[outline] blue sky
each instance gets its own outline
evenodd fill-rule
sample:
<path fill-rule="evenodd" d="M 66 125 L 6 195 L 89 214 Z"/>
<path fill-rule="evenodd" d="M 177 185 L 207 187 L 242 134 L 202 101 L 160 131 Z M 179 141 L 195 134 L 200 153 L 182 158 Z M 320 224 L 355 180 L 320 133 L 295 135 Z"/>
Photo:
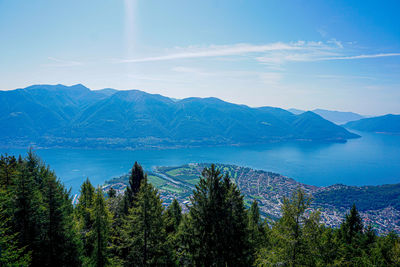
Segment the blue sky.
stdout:
<path fill-rule="evenodd" d="M 232 102 L 255 106 L 272 106 L 307 109 L 322 108 L 356 112 L 373 115 L 400 112 L 400 1 L 286 1 L 204 0 L 200 1 L 170 0 L 83 0 L 56 1 L 52 0 L 0 0 L 0 89 L 5 90 L 23 87 L 33 84 L 71 84 L 81 83 L 95 90 L 108 87 L 119 89 L 138 89 L 177 98 L 196 96 L 202 97 L 213 96 Z"/>

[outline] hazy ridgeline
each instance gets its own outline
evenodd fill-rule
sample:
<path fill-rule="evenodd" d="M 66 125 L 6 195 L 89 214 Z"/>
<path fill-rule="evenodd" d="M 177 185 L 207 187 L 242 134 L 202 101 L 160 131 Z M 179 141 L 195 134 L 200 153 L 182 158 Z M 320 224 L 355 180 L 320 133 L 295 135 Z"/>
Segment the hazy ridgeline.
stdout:
<path fill-rule="evenodd" d="M 300 188 L 289 198 L 283 198 L 282 216 L 278 221 L 261 220 L 256 200 L 249 210 L 245 209 L 243 197 L 235 184 L 215 167 L 205 168 L 193 194 L 187 213 L 183 213 L 177 200 L 165 209 L 157 191 L 147 180 L 147 176 L 139 164 L 134 164 L 127 189 L 124 193 L 117 195 L 115 190 L 109 190 L 106 196 L 100 187 L 94 189 L 88 178 L 81 186 L 79 203 L 73 207 L 70 194 L 45 164 L 31 152 L 25 157 L 2 156 L 0 170 L 0 230 L 1 266 L 179 266 L 272 266 L 276 265 L 295 266 L 321 266 L 334 265 L 357 266 L 398 266 L 400 262 L 400 237 L 393 233 L 383 236 L 376 235 L 370 227 L 364 225 L 354 205 L 338 229 L 331 229 L 320 223 L 318 212 L 309 212 L 310 198 Z"/>

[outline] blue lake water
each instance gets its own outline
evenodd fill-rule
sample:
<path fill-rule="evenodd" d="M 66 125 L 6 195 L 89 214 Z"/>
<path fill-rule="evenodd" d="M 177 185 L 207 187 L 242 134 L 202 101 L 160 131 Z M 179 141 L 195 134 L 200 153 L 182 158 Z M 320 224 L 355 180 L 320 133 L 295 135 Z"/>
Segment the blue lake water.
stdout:
<path fill-rule="evenodd" d="M 270 144 L 255 146 L 194 148 L 186 149 L 130 151 L 118 150 L 91 150 L 69 149 L 38 149 L 34 151 L 52 168 L 67 187 L 71 187 L 73 194 L 77 192 L 83 180 L 88 176 L 94 185 L 100 184 L 109 179 L 127 173 L 136 160 L 148 171 L 152 166 L 173 166 L 196 162 L 221 163 L 233 164 L 280 173 L 304 183 L 320 186 L 324 186 L 339 183 L 350 185 L 372 185 L 394 183 L 400 183 L 400 136 L 366 133 L 359 133 L 363 138 L 350 140 L 346 143 L 320 144 L 304 142 L 298 143 L 294 142 Z M 0 149 L 1 153 L 15 154 L 26 154 L 26 150 L 20 149 Z"/>

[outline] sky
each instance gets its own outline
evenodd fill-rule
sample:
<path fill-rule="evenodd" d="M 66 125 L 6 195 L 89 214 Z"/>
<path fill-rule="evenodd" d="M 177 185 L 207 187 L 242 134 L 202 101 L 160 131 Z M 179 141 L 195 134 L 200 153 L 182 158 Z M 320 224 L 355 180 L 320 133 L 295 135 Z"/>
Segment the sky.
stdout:
<path fill-rule="evenodd" d="M 25 87 L 34 84 L 62 84 L 71 85 L 80 83 L 92 89 L 113 88 L 122 90 L 137 89 L 176 98 L 197 97 L 217 97 L 230 102 L 254 106 L 270 106 L 311 110 L 317 108 L 356 112 L 367 115 L 379 115 L 389 113 L 400 114 L 400 1 L 393 1 L 267 0 L 205 0 L 199 1 L 177 0 L 34 0 L 0 0 L 0 90 L 7 90 Z"/>

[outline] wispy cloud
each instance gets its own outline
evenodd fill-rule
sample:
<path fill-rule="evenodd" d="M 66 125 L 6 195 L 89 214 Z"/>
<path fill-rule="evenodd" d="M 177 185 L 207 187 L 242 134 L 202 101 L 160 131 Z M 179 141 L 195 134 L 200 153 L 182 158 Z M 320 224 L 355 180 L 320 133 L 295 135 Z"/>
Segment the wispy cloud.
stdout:
<path fill-rule="evenodd" d="M 51 67 L 67 67 L 83 65 L 83 63 L 78 61 L 72 61 L 64 60 L 57 58 L 51 57 L 46 58 L 51 61 L 52 61 L 52 63 L 46 64 L 44 64 L 44 66 Z"/>
<path fill-rule="evenodd" d="M 176 52 L 164 55 L 158 56 L 141 58 L 131 59 L 124 59 L 119 62 L 126 63 L 146 62 L 155 61 L 160 61 L 178 59 L 180 59 L 210 57 L 231 56 L 236 55 L 245 55 L 251 53 L 258 53 L 270 51 L 301 50 L 304 43 L 300 42 L 287 44 L 278 42 L 279 43 L 275 43 L 263 45 L 239 44 L 219 46 L 215 45 L 210 46 L 206 47 L 196 47 L 180 48 L 177 50 L 185 50 L 181 52 Z"/>
<path fill-rule="evenodd" d="M 287 43 L 279 42 L 261 45 L 247 44 L 219 45 L 213 45 L 205 47 L 193 46 L 182 48 L 176 48 L 169 52 L 163 55 L 152 56 L 139 58 L 116 60 L 120 63 L 134 63 L 151 62 L 172 60 L 200 58 L 215 57 L 246 57 L 271 66 L 280 66 L 289 62 L 308 62 L 317 61 L 340 60 L 350 60 L 371 58 L 400 56 L 400 53 L 389 53 L 369 54 L 351 55 L 341 42 L 333 38 L 326 42 L 304 41 L 300 41 Z"/>
<path fill-rule="evenodd" d="M 346 56 L 332 57 L 322 58 L 318 60 L 344 60 L 363 59 L 373 58 L 388 57 L 393 57 L 400 56 L 400 53 L 380 53 L 378 54 L 369 54 L 350 56 Z"/>

